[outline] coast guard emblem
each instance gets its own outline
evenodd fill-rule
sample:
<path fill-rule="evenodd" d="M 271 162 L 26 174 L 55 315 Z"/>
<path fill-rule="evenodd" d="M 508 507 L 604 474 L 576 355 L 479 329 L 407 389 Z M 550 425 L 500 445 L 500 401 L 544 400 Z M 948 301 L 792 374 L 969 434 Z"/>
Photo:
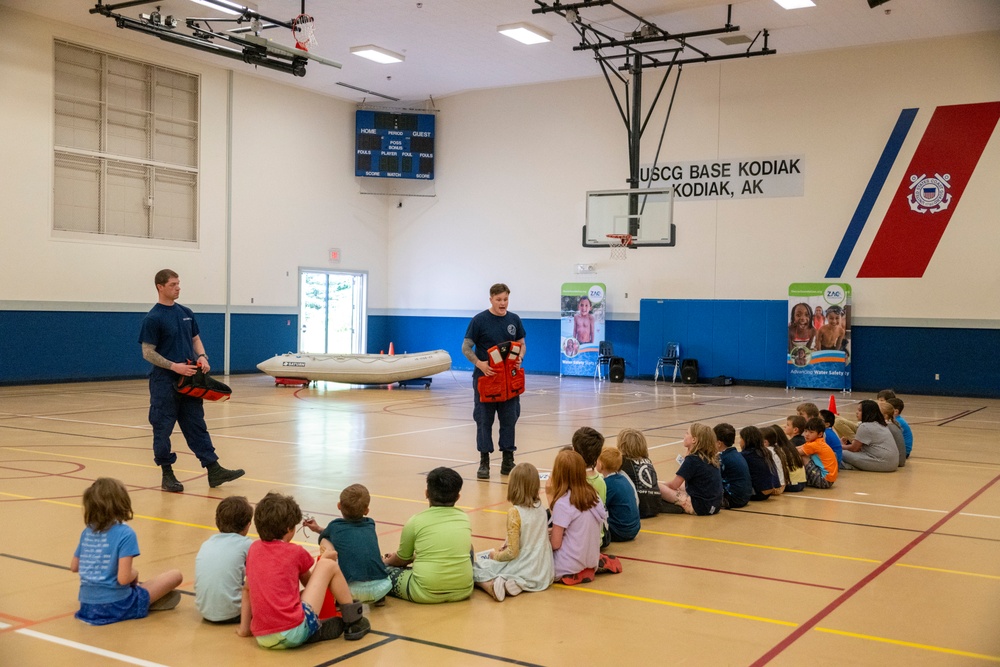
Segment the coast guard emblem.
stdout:
<path fill-rule="evenodd" d="M 914 175 L 910 176 L 912 193 L 907 197 L 911 210 L 922 213 L 936 213 L 947 209 L 953 196 L 946 191 L 950 186 L 950 174 L 941 175 L 937 174 L 931 177 L 924 175 L 918 176 Z"/>
<path fill-rule="evenodd" d="M 513 336 L 514 335 L 515 335 L 517 330 L 515 325 L 513 324 L 508 324 L 507 329 L 508 333 Z"/>

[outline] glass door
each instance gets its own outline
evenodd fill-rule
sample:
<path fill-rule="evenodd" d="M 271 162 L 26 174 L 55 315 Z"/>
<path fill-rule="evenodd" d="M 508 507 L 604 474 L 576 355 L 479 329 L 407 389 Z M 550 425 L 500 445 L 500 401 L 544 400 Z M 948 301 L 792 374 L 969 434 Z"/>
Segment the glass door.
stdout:
<path fill-rule="evenodd" d="M 366 352 L 366 274 L 342 272 L 300 269 L 299 352 L 305 354 L 358 354 Z"/>

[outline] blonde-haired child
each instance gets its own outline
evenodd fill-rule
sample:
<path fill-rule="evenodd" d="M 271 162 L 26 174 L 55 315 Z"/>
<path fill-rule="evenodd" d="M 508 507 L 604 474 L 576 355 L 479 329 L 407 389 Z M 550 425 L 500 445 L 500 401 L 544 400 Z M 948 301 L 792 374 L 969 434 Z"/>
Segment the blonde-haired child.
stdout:
<path fill-rule="evenodd" d="M 476 585 L 486 591 L 498 601 L 503 601 L 506 595 L 517 595 L 523 591 L 536 592 L 546 589 L 553 580 L 553 564 L 552 547 L 548 537 L 547 512 L 540 499 L 540 477 L 537 468 L 530 463 L 519 463 L 511 471 L 508 483 L 507 498 L 511 505 L 508 511 L 506 526 L 507 538 L 500 549 L 491 549 L 477 553 L 473 565 L 473 577 Z"/>
<path fill-rule="evenodd" d="M 649 456 L 647 441 L 643 433 L 635 428 L 625 428 L 620 431 L 617 437 L 617 446 L 622 455 L 622 462 L 621 471 L 632 481 L 638 496 L 639 516 L 643 519 L 657 516 L 661 511 L 663 504 L 658 484 L 657 474 Z"/>
<path fill-rule="evenodd" d="M 70 571 L 79 573 L 81 582 L 79 594 L 80 608 L 74 617 L 91 625 L 105 625 L 121 621 L 146 617 L 151 609 L 173 609 L 178 603 L 181 595 L 174 590 L 183 582 L 180 570 L 170 570 L 140 584 L 138 571 L 133 567 L 133 559 L 140 555 L 135 531 L 125 523 L 134 517 L 129 495 L 123 483 L 116 479 L 103 477 L 97 479 L 83 494 L 84 519 L 86 524 L 71 562 Z"/>
<path fill-rule="evenodd" d="M 570 585 L 592 581 L 601 558 L 600 550 L 601 530 L 607 518 L 607 512 L 596 491 L 587 481 L 587 468 L 582 456 L 574 450 L 564 449 L 557 454 L 551 475 L 549 502 L 552 515 L 550 540 L 553 551 L 554 579 Z"/>
<path fill-rule="evenodd" d="M 716 438 L 713 430 L 708 426 L 697 423 L 691 425 L 683 440 L 687 453 L 674 479 L 669 482 L 658 482 L 662 498 L 678 507 L 686 514 L 709 515 L 717 514 L 723 506 L 723 486 Z"/>

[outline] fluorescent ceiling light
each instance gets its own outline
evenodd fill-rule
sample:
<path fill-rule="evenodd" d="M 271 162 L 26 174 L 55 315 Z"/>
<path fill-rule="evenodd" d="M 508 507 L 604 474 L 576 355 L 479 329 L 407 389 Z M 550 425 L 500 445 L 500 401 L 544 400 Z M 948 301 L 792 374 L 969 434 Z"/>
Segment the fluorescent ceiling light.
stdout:
<path fill-rule="evenodd" d="M 242 15 L 245 8 L 244 6 L 236 2 L 232 2 L 229 0 L 218 0 L 216 3 L 209 0 L 191 0 L 192 2 L 207 7 L 232 15 Z"/>
<path fill-rule="evenodd" d="M 811 0 L 775 0 L 775 2 L 785 9 L 788 10 L 815 6 L 815 3 Z"/>
<path fill-rule="evenodd" d="M 374 45 L 366 45 L 362 46 L 351 47 L 350 53 L 369 59 L 379 63 L 386 64 L 401 62 L 405 59 L 403 55 L 394 52 Z"/>
<path fill-rule="evenodd" d="M 498 32 L 525 44 L 534 44 L 552 41 L 552 35 L 531 24 L 522 22 L 518 23 L 502 25 L 497 27 Z"/>

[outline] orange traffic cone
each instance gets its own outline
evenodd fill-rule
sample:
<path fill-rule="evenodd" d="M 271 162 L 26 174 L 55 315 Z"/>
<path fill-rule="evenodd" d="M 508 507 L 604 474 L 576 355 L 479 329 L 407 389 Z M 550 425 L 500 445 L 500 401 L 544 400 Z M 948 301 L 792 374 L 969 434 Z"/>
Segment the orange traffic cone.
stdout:
<path fill-rule="evenodd" d="M 391 356 L 394 355 L 394 347 L 392 342 L 391 341 L 389 347 L 389 352 L 387 353 Z"/>
<path fill-rule="evenodd" d="M 839 414 L 837 410 L 835 399 L 835 395 L 831 394 L 828 409 L 831 412 L 835 415 Z"/>

